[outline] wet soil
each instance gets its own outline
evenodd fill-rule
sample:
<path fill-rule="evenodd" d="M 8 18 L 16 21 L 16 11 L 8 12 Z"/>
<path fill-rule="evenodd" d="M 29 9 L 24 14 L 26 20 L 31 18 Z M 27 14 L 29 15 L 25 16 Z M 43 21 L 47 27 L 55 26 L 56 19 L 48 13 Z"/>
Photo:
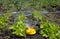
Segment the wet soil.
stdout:
<path fill-rule="evenodd" d="M 5 30 L 1 30 L 0 33 L 0 39 L 45 39 L 38 33 L 34 34 L 36 35 L 31 36 L 27 35 L 26 37 L 21 37 L 11 34 L 11 31 Z M 60 13 L 51 14 L 53 13 L 49 14 L 44 14 L 46 20 L 47 19 L 50 21 L 60 25 Z M 12 16 L 11 16 L 8 22 L 9 26 L 10 25 L 14 22 L 14 17 Z"/>
<path fill-rule="evenodd" d="M 44 39 L 42 36 L 37 33 L 36 35 L 31 36 L 27 35 L 26 37 L 21 37 L 14 35 L 12 35 L 10 31 L 1 31 L 0 38 L 1 39 Z"/>
<path fill-rule="evenodd" d="M 50 21 L 59 25 L 60 25 L 60 13 L 52 13 L 54 14 L 50 13 L 52 14 L 45 14 L 45 19 L 49 20 Z"/>

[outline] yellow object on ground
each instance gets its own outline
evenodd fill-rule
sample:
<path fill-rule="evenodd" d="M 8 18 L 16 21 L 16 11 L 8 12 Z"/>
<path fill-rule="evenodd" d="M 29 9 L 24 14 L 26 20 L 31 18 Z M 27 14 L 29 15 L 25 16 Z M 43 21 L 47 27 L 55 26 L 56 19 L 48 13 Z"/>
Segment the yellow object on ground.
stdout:
<path fill-rule="evenodd" d="M 36 29 L 32 28 L 28 28 L 26 31 L 27 34 L 32 35 L 36 34 Z"/>

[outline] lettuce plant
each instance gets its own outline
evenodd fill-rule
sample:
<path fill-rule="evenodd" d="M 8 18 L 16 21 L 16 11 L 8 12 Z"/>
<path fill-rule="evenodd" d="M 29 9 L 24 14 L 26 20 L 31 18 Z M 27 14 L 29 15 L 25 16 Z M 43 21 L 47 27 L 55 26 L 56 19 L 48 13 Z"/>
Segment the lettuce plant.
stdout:
<path fill-rule="evenodd" d="M 59 39 L 60 37 L 60 31 L 59 33 L 60 29 L 59 31 L 59 26 L 54 24 L 55 23 L 52 23 L 48 21 L 45 22 L 40 25 L 40 34 L 44 37 L 48 38 L 49 39 Z"/>
<path fill-rule="evenodd" d="M 16 36 L 21 36 L 25 37 L 26 35 L 25 31 L 26 29 L 26 24 L 25 23 L 26 17 L 22 12 L 18 17 L 15 23 L 9 27 L 10 30 L 14 30 L 12 32 L 12 34 L 18 35 Z"/>
<path fill-rule="evenodd" d="M 32 16 L 34 19 L 42 21 L 44 20 L 44 18 L 41 12 L 42 11 L 39 11 L 35 10 L 34 12 L 33 10 Z"/>
<path fill-rule="evenodd" d="M 9 13 L 5 13 L 5 14 L 0 16 L 0 29 L 4 28 L 5 26 L 6 24 L 7 26 L 7 22 L 10 16 L 10 14 Z"/>

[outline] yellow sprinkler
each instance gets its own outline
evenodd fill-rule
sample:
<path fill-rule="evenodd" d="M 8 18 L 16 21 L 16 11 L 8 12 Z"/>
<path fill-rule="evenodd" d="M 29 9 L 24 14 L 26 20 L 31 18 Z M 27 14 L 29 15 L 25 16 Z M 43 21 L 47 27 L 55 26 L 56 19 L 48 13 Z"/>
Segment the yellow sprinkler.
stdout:
<path fill-rule="evenodd" d="M 37 34 L 36 33 L 36 28 L 35 30 L 34 26 L 29 26 L 26 30 L 26 34 L 31 35 Z"/>

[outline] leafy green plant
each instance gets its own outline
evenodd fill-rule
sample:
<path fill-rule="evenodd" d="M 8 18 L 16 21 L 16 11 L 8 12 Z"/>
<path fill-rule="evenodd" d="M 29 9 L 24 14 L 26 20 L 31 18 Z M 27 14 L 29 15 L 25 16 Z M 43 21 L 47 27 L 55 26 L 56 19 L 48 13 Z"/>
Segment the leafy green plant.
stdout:
<path fill-rule="evenodd" d="M 57 39 L 60 39 L 60 29 L 57 34 L 56 33 Z"/>
<path fill-rule="evenodd" d="M 59 0 L 48 0 L 49 5 L 56 6 L 60 5 L 58 4 Z"/>
<path fill-rule="evenodd" d="M 49 5 L 48 0 L 40 0 L 40 4 L 41 8 L 43 6 L 48 6 Z"/>
<path fill-rule="evenodd" d="M 25 23 L 26 17 L 22 12 L 18 17 L 16 21 L 13 25 L 12 24 L 10 28 L 9 26 L 10 31 L 12 29 L 13 30 L 12 34 L 14 34 L 18 36 L 22 36 L 25 37 L 26 35 L 25 31 L 26 29 L 26 24 Z"/>
<path fill-rule="evenodd" d="M 47 9 L 48 6 L 48 8 L 52 6 L 60 6 L 60 0 L 0 0 L 0 4 L 2 4 L 5 8 L 9 10 L 9 9 L 13 7 L 17 8 L 17 10 L 19 10 L 23 8 L 24 8 L 24 9 L 28 7 L 29 8 L 33 7 L 35 9 L 39 9 L 40 8 L 41 9 L 44 5 Z"/>
<path fill-rule="evenodd" d="M 5 26 L 6 24 L 7 26 L 7 22 L 10 16 L 10 14 L 8 13 L 3 14 L 5 15 L 0 16 L 0 29 L 4 28 Z"/>
<path fill-rule="evenodd" d="M 41 12 L 42 11 L 39 11 L 35 10 L 34 12 L 33 10 L 32 16 L 34 19 L 42 21 L 44 20 L 44 18 Z"/>
<path fill-rule="evenodd" d="M 49 39 L 59 39 L 60 37 L 60 35 L 59 37 L 60 33 L 59 26 L 54 24 L 55 23 L 52 23 L 48 21 L 45 22 L 40 25 L 40 34 L 44 37 L 48 38 Z M 58 32 L 59 32 L 59 33 L 58 34 Z"/>
<path fill-rule="evenodd" d="M 16 6 L 18 10 L 22 8 L 22 2 L 23 4 L 22 0 L 17 0 L 15 4 L 15 6 Z"/>
<path fill-rule="evenodd" d="M 0 4 L 2 4 L 2 0 L 0 0 Z"/>

